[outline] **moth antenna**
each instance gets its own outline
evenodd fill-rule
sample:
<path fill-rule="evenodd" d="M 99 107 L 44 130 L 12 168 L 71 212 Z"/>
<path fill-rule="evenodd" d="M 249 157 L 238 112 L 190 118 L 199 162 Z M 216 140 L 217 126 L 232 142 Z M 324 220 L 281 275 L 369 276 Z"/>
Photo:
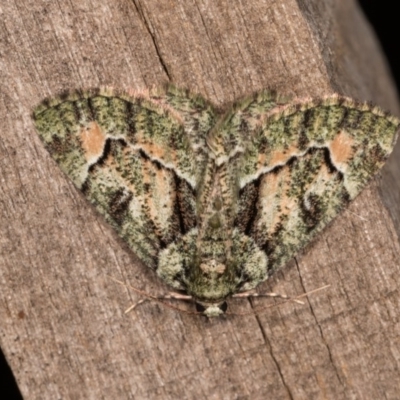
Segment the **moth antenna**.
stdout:
<path fill-rule="evenodd" d="M 270 308 L 276 307 L 287 303 L 292 301 L 297 302 L 297 300 L 304 297 L 308 297 L 310 295 L 322 290 L 326 289 L 332 285 L 328 284 L 321 287 L 308 292 L 304 293 L 293 298 L 287 297 L 287 299 L 276 304 L 272 304 L 249 312 L 239 313 L 234 313 L 226 312 L 226 314 L 231 315 L 239 316 L 252 315 L 257 315 L 265 311 Z M 278 297 L 285 298 L 281 296 L 283 295 L 272 296 L 267 296 L 270 294 L 266 294 L 267 297 Z M 244 297 L 246 296 L 234 296 L 237 297 Z M 246 297 L 251 297 L 252 296 L 248 296 Z M 275 295 L 275 293 L 271 293 L 273 294 Z M 253 297 L 257 297 L 259 296 L 255 296 Z"/>
<path fill-rule="evenodd" d="M 261 297 L 266 297 L 279 298 L 287 300 L 291 300 L 299 304 L 304 305 L 304 302 L 296 299 L 297 298 L 292 298 L 286 295 L 273 292 L 266 293 L 248 292 L 244 292 L 242 293 L 237 293 L 233 295 L 232 294 L 232 298 L 240 298 Z"/>
<path fill-rule="evenodd" d="M 356 216 L 360 219 L 364 221 L 368 221 L 368 219 L 367 219 L 363 217 L 362 217 L 354 212 L 350 210 L 345 210 L 348 212 Z"/>
<path fill-rule="evenodd" d="M 168 294 L 156 297 L 160 300 L 172 300 L 189 301 L 193 301 L 192 297 L 187 295 L 183 295 L 179 293 L 172 292 Z M 141 304 L 147 301 L 149 301 L 152 299 L 147 298 L 139 301 L 128 308 L 128 309 L 124 311 L 125 315 L 131 311 Z"/>
<path fill-rule="evenodd" d="M 134 309 L 141 304 L 143 304 L 145 302 L 151 300 L 147 298 L 146 299 L 142 299 L 140 300 L 136 303 L 132 305 L 127 309 L 124 312 L 124 314 L 126 314 L 133 310 Z"/>
<path fill-rule="evenodd" d="M 177 299 L 186 301 L 191 300 L 191 297 L 183 295 L 176 293 L 172 293 L 172 294 L 160 297 L 153 296 L 137 288 L 125 283 L 110 276 L 105 275 L 110 279 L 119 284 L 123 286 L 131 289 L 135 292 L 146 298 L 141 300 L 134 304 L 124 311 L 125 315 L 131 311 L 141 304 L 142 304 L 146 301 L 152 300 L 156 302 L 161 304 L 166 307 L 180 312 L 185 314 L 194 315 L 202 315 L 201 312 L 185 310 L 174 306 L 162 300 L 165 299 Z M 173 296 L 176 295 L 176 297 Z"/>

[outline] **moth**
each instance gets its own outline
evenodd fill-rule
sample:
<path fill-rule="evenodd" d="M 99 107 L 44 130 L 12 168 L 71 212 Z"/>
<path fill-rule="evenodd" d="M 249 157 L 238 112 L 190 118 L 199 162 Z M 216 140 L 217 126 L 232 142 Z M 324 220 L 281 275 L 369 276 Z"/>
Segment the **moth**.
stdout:
<path fill-rule="evenodd" d="M 167 285 L 190 296 L 204 315 L 212 317 L 225 313 L 226 299 L 233 295 L 250 291 L 284 265 L 336 216 L 354 198 L 381 167 L 393 149 L 400 121 L 375 107 L 335 95 L 321 99 L 288 100 L 269 91 L 263 91 L 237 102 L 227 110 L 219 109 L 200 96 L 172 86 L 140 92 L 126 93 L 106 88 L 76 92 L 45 101 L 34 110 L 33 116 L 37 130 L 45 146 L 61 168 L 146 265 L 154 270 Z"/>

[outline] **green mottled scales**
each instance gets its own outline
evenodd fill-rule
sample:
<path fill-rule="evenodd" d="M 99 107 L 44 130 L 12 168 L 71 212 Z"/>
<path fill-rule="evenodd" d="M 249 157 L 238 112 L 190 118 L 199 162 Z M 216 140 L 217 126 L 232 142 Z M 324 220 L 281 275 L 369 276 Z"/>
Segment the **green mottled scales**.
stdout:
<path fill-rule="evenodd" d="M 42 103 L 34 112 L 36 126 L 45 145 L 56 161 L 146 265 L 154 269 L 167 284 L 190 295 L 209 317 L 224 313 L 226 297 L 252 289 L 286 263 L 337 215 L 359 192 L 383 164 L 393 147 L 400 121 L 374 107 L 336 96 L 320 100 L 288 101 L 269 92 L 261 92 L 236 104 L 226 112 L 220 112 L 204 99 L 173 87 L 153 91 L 129 94 L 103 89 L 75 93 Z"/>

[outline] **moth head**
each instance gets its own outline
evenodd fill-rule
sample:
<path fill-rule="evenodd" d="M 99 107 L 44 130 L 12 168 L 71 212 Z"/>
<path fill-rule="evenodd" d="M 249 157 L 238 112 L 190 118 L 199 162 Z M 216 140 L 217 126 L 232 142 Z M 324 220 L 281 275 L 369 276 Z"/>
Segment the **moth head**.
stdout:
<path fill-rule="evenodd" d="M 208 304 L 204 303 L 196 302 L 196 308 L 197 312 L 200 312 L 209 318 L 216 317 L 217 317 L 225 313 L 228 307 L 226 301 L 224 301 L 220 303 L 210 303 Z"/>

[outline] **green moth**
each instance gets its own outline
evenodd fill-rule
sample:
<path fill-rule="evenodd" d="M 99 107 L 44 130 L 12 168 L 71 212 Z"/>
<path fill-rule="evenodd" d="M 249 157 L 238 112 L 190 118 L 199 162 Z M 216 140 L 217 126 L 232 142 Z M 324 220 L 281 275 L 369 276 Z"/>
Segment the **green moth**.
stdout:
<path fill-rule="evenodd" d="M 400 121 L 375 107 L 335 95 L 318 100 L 288 100 L 267 91 L 260 92 L 235 104 L 227 110 L 220 110 L 201 97 L 171 86 L 156 90 L 129 94 L 109 89 L 100 89 L 77 92 L 45 101 L 35 109 L 33 116 L 39 133 L 47 149 L 63 170 L 145 264 L 154 270 L 166 284 L 192 297 L 199 310 L 209 317 L 218 316 L 226 311 L 226 299 L 233 295 L 251 290 L 285 264 L 319 232 L 354 198 L 381 167 L 393 149 Z"/>

